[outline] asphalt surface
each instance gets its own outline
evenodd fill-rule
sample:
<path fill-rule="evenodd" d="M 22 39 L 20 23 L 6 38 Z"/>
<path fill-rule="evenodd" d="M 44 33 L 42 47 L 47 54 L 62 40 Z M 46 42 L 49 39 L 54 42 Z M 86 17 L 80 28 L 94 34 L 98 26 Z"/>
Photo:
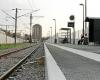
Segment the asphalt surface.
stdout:
<path fill-rule="evenodd" d="M 66 80 L 100 80 L 100 62 L 97 62 L 95 61 L 81 56 L 67 51 L 61 49 L 50 45 L 47 45 L 48 48 L 50 52 L 54 58 L 60 68 L 64 74 L 66 78 Z"/>

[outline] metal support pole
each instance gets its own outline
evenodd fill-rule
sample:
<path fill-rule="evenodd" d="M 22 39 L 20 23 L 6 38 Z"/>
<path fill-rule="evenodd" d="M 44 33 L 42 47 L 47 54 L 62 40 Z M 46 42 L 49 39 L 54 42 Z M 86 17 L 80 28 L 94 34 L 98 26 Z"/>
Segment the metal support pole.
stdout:
<path fill-rule="evenodd" d="M 52 42 L 52 27 L 50 27 L 51 29 L 51 44 Z"/>
<path fill-rule="evenodd" d="M 52 19 L 55 21 L 55 38 L 54 43 L 57 43 L 56 34 L 56 19 Z"/>
<path fill-rule="evenodd" d="M 55 22 L 55 43 L 57 43 L 56 34 L 56 19 Z"/>
<path fill-rule="evenodd" d="M 73 44 L 75 44 L 75 27 L 73 27 Z"/>
<path fill-rule="evenodd" d="M 70 30 L 70 45 L 71 43 L 71 28 Z"/>
<path fill-rule="evenodd" d="M 83 6 L 83 37 L 84 35 L 84 4 Z"/>
<path fill-rule="evenodd" d="M 86 20 L 87 14 L 87 0 L 85 0 L 85 20 Z M 87 24 L 87 23 L 85 21 L 85 32 L 86 34 Z"/>
<path fill-rule="evenodd" d="M 83 30 L 82 33 L 84 37 L 84 4 L 80 4 L 83 8 Z M 85 27 L 85 29 L 86 29 L 86 28 Z M 86 31 L 85 30 L 85 32 L 86 32 Z"/>
<path fill-rule="evenodd" d="M 7 43 L 7 24 L 6 26 L 6 45 Z"/>
<path fill-rule="evenodd" d="M 31 31 L 32 27 L 32 14 L 30 14 L 30 37 L 29 42 L 32 43 Z"/>
<path fill-rule="evenodd" d="M 17 16 L 18 10 L 22 10 L 17 8 L 15 9 L 11 9 L 14 10 L 15 10 L 15 18 L 11 17 L 14 19 L 15 19 L 15 36 L 14 34 L 15 38 L 15 44 L 16 46 L 16 42 L 17 32 L 17 19 L 18 17 Z"/>
<path fill-rule="evenodd" d="M 16 9 L 15 18 L 15 45 L 16 43 L 16 38 L 17 26 L 17 15 L 18 9 L 16 7 L 15 11 Z"/>

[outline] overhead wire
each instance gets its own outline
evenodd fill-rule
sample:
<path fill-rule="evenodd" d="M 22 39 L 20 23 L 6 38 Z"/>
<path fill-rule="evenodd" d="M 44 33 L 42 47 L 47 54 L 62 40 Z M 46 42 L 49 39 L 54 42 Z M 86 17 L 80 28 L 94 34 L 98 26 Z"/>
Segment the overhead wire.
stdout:
<path fill-rule="evenodd" d="M 32 4 L 33 5 L 35 6 L 33 7 L 37 9 L 37 6 L 35 5 L 35 1 L 33 0 L 31 0 Z"/>
<path fill-rule="evenodd" d="M 27 0 L 28 4 L 32 10 L 34 10 L 32 6 L 32 5 L 29 0 Z"/>
<path fill-rule="evenodd" d="M 27 0 L 28 4 L 30 6 L 31 9 L 23 9 L 23 10 L 32 10 L 32 12 L 29 13 L 23 14 L 24 15 L 18 16 L 18 19 L 20 17 L 28 15 L 28 14 L 35 12 L 35 11 L 33 11 L 34 10 L 32 6 L 32 3 L 29 0 Z M 1 10 L 4 13 L 9 16 L 9 17 L 13 19 L 16 19 L 6 12 L 7 11 Z M 21 23 L 22 23 L 22 20 L 21 20 Z M 37 11 L 37 10 L 36 11 Z M 24 26 L 25 26 L 25 25 Z"/>
<path fill-rule="evenodd" d="M 26 23 L 27 24 L 26 26 L 25 24 L 25 22 L 21 19 L 23 18 L 18 19 L 20 20 L 19 23 L 20 21 L 22 26 L 23 25 L 25 27 L 29 27 L 27 25 L 28 25 L 28 23 Z"/>
<path fill-rule="evenodd" d="M 3 12 L 7 15 L 13 19 L 16 19 L 13 17 L 3 10 L 0 10 Z"/>
<path fill-rule="evenodd" d="M 13 21 L 15 18 L 7 12 L 12 10 L 5 10 L 7 11 L 3 10 L 0 10 L 3 14 L 1 15 L 5 14 L 7 16 L 5 17 L 0 18 L 2 21 L 5 21 L 9 19 L 9 20 Z"/>

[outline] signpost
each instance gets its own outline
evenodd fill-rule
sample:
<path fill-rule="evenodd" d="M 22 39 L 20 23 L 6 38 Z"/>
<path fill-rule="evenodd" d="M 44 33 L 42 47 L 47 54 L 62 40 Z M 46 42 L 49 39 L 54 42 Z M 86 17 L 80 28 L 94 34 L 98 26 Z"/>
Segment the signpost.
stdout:
<path fill-rule="evenodd" d="M 74 18 L 75 19 L 74 15 L 72 15 L 68 18 L 72 21 L 68 22 L 68 27 L 72 27 L 73 29 L 73 44 L 75 44 L 75 26 L 74 28 L 75 24 Z"/>

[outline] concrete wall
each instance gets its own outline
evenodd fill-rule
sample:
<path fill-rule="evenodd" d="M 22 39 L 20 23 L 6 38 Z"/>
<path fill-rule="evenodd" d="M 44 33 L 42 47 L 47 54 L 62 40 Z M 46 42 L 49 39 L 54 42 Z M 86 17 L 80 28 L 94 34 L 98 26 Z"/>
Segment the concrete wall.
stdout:
<path fill-rule="evenodd" d="M 5 44 L 6 42 L 6 36 L 5 32 L 1 31 L 0 32 L 0 44 Z M 7 36 L 7 43 L 14 43 L 14 38 Z M 23 39 L 17 38 L 17 43 L 22 43 L 23 41 Z"/>

